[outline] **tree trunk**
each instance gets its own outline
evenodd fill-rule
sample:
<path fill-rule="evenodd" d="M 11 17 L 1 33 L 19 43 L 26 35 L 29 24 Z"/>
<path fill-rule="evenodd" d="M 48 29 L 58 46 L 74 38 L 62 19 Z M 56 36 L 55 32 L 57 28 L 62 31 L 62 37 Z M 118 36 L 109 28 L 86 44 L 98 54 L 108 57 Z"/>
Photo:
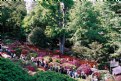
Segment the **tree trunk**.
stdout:
<path fill-rule="evenodd" d="M 63 3 L 61 1 L 59 5 L 59 8 L 58 12 L 60 16 L 62 13 L 62 20 L 59 20 L 59 27 L 64 28 L 65 25 L 64 20 L 64 2 L 62 6 L 61 4 Z M 59 40 L 60 52 L 62 54 L 64 54 L 64 50 L 65 42 L 65 34 L 61 35 L 63 36 L 60 36 Z M 61 23 L 61 24 L 60 25 L 60 23 Z"/>
<path fill-rule="evenodd" d="M 61 36 L 59 41 L 60 45 L 59 43 L 60 47 L 60 51 L 63 55 L 64 53 L 65 41 L 65 34 Z"/>

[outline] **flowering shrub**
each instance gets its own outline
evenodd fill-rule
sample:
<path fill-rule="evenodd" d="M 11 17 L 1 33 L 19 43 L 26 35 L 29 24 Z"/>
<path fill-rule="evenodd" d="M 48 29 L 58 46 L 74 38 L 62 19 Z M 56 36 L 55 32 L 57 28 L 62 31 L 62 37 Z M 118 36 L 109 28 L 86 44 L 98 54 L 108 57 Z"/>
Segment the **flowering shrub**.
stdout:
<path fill-rule="evenodd" d="M 46 62 L 50 62 L 51 57 L 49 56 L 45 56 L 44 59 Z"/>
<path fill-rule="evenodd" d="M 100 80 L 109 81 L 115 81 L 113 76 L 111 74 L 110 75 L 108 71 L 104 70 L 100 70 L 92 74 L 92 77 L 97 76 L 97 77 L 99 80 L 100 81 Z"/>
<path fill-rule="evenodd" d="M 30 71 L 35 71 L 35 68 L 31 66 L 26 66 L 26 68 Z"/>

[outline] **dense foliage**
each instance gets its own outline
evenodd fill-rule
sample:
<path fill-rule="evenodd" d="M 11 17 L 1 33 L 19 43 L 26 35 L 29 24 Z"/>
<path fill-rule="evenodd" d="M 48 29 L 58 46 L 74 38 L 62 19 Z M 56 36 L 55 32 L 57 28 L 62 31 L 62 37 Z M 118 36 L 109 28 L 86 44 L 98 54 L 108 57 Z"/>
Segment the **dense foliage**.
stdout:
<path fill-rule="evenodd" d="M 66 75 L 54 72 L 48 71 L 46 72 L 40 72 L 36 74 L 35 73 L 34 79 L 35 77 L 34 81 L 77 81 L 72 78 Z"/>
<path fill-rule="evenodd" d="M 23 39 L 21 38 L 25 37 L 23 28 L 21 27 L 22 21 L 24 17 L 26 14 L 25 4 L 24 1 L 20 1 L 22 2 L 18 1 L 14 2 L 15 1 L 1 1 L 0 4 L 1 5 L 0 8 L 1 8 L 0 15 L 1 15 L 0 20 L 1 22 L 0 23 L 1 27 L 0 34 L 2 34 L 2 38 L 6 37 L 9 38 L 7 37 L 11 38 L 14 37 L 12 38 Z"/>
<path fill-rule="evenodd" d="M 38 27 L 34 28 L 32 32 L 30 33 L 28 37 L 28 41 L 32 44 L 43 47 L 47 47 L 47 41 L 46 43 L 47 39 L 44 33 L 41 28 L 36 28 Z"/>
<path fill-rule="evenodd" d="M 27 72 L 17 65 L 13 63 L 13 62 L 8 59 L 0 58 L 0 81 L 31 81 L 31 78 Z"/>
<path fill-rule="evenodd" d="M 95 4 L 93 4 L 90 2 L 81 2 L 78 0 L 77 1 L 74 6 L 70 12 L 70 19 L 71 21 L 68 26 L 69 30 L 73 32 L 74 33 L 71 33 L 72 36 L 70 40 L 73 41 L 74 45 L 73 48 L 75 52 L 80 53 L 75 56 L 82 57 L 82 55 L 87 58 L 90 59 L 100 60 L 105 59 L 105 60 L 102 61 L 106 61 L 105 57 L 106 55 L 106 58 L 109 58 L 110 54 L 112 54 L 120 48 L 115 48 L 114 50 L 114 43 L 118 43 L 120 45 L 118 42 L 120 42 L 120 38 L 121 24 L 120 17 L 115 14 L 116 13 L 109 9 L 112 7 L 108 6 L 111 4 L 108 2 L 95 2 Z"/>
<path fill-rule="evenodd" d="M 25 70 L 25 68 L 24 70 L 21 66 L 20 68 L 20 63 L 16 62 L 18 63 L 14 63 L 8 59 L 0 58 L 0 81 L 77 81 L 72 78 L 66 75 L 54 72 L 46 71 L 48 72 L 39 72 L 33 76 L 30 76 Z M 18 65 L 19 63 L 19 67 Z"/>
<path fill-rule="evenodd" d="M 107 58 L 109 58 L 112 56 L 119 56 L 121 53 L 121 26 L 120 7 L 121 9 L 120 3 L 116 2 L 107 1 L 103 2 L 98 2 L 98 1 L 94 3 L 88 1 L 82 0 L 75 0 L 77 1 L 72 0 L 52 0 L 44 1 L 46 0 L 42 0 L 40 1 L 36 1 L 36 5 L 35 6 L 30 13 L 26 15 L 25 7 L 25 3 L 23 1 L 22 3 L 18 2 L 14 2 L 14 6 L 12 2 L 1 2 L 2 6 L 2 12 L 1 21 L 2 28 L 1 33 L 3 34 L 10 33 L 7 35 L 14 35 L 15 38 L 22 38 L 22 36 L 27 36 L 28 40 L 31 44 L 37 45 L 43 48 L 47 48 L 49 47 L 54 48 L 58 48 L 58 45 L 63 44 L 63 46 L 65 42 L 65 46 L 72 50 L 73 51 L 69 53 L 74 56 L 85 59 L 85 58 L 93 60 L 97 60 L 107 61 Z M 65 9 L 63 11 L 59 4 L 61 2 L 59 1 L 63 1 L 65 5 Z M 61 12 L 64 11 L 64 14 Z M 64 26 L 61 25 L 64 24 Z M 21 7 L 16 7 L 19 6 Z"/>

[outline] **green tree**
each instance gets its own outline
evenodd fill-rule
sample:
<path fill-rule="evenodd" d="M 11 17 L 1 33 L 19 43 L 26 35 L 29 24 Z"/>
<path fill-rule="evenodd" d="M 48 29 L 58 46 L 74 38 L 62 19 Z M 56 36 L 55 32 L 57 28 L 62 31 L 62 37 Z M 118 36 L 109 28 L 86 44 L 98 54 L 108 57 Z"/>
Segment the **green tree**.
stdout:
<path fill-rule="evenodd" d="M 13 62 L 8 59 L 0 58 L 0 81 L 31 81 L 32 77 L 25 71 L 19 66 L 13 63 Z"/>
<path fill-rule="evenodd" d="M 47 25 L 47 21 L 46 16 L 48 12 L 48 10 L 42 7 L 42 6 L 38 4 L 36 5 L 35 6 L 31 12 L 24 18 L 23 23 L 23 28 L 24 28 L 26 33 L 29 34 L 34 28 L 38 27 L 42 29 L 44 33 L 44 31 Z"/>
<path fill-rule="evenodd" d="M 110 1 L 110 3 L 108 4 L 111 10 L 112 10 L 118 15 L 119 15 L 120 18 L 121 16 L 121 5 L 120 1 Z"/>
<path fill-rule="evenodd" d="M 31 33 L 30 33 L 28 37 L 28 41 L 32 44 L 36 45 L 37 46 L 43 47 L 44 48 L 48 46 L 47 43 L 47 39 L 42 29 L 38 27 L 36 27 L 36 29 L 35 27 Z"/>
<path fill-rule="evenodd" d="M 54 39 L 59 40 L 60 38 L 62 39 L 64 34 L 66 33 L 66 28 L 62 28 L 62 25 L 60 25 L 59 26 L 59 21 L 62 24 L 62 21 L 64 23 L 63 19 L 66 18 L 67 18 L 67 13 L 64 17 L 62 13 L 59 13 L 61 9 L 59 5 L 60 1 L 57 0 L 53 1 L 50 0 L 48 1 L 41 0 L 43 1 L 38 1 L 38 2 L 35 8 L 32 13 L 25 18 L 23 22 L 24 23 L 23 28 L 24 26 L 27 30 L 27 33 L 29 30 L 29 34 L 33 29 L 35 27 L 40 27 L 43 31 L 47 37 L 48 37 L 52 40 Z M 64 0 L 63 3 L 64 1 L 65 7 L 65 11 L 69 11 L 67 10 L 70 9 L 73 4 L 73 1 Z M 62 45 L 62 43 L 59 45 L 64 46 L 65 39 L 62 41 L 63 40 L 59 41 L 64 43 Z M 63 46 L 62 48 L 64 48 Z"/>
<path fill-rule="evenodd" d="M 1 8 L 1 13 L 0 11 L 1 16 L 0 19 L 1 23 L 0 21 L 1 28 L 0 33 L 1 31 L 3 35 L 2 36 L 5 34 L 6 34 L 11 37 L 20 38 L 22 37 L 24 33 L 23 34 L 23 29 L 21 27 L 21 23 L 23 19 L 26 14 L 25 6 L 24 1 L 20 1 L 22 2 L 18 1 L 14 2 L 15 1 L 8 1 L 4 2 L 2 1 L 0 2 Z"/>
<path fill-rule="evenodd" d="M 105 2 L 95 2 L 95 4 L 90 3 L 92 2 L 85 1 L 81 1 L 77 0 L 75 3 L 75 4 L 71 10 L 70 11 L 70 23 L 68 23 L 68 28 L 72 33 L 70 34 L 71 36 L 70 40 L 73 41 L 74 45 L 75 45 L 76 42 L 78 42 L 80 46 L 79 46 L 77 50 L 78 51 L 81 53 L 80 56 L 83 55 L 89 55 L 89 57 L 94 58 L 101 56 L 99 57 L 106 58 L 102 56 L 106 56 L 109 57 L 109 56 L 112 52 L 110 48 L 111 48 L 111 44 L 116 41 L 120 41 L 120 32 L 121 30 L 120 17 L 119 17 L 110 9 L 109 2 L 103 3 Z M 98 45 L 100 46 L 101 44 L 102 48 L 99 48 L 100 49 L 96 52 Z M 96 44 L 97 44 L 97 47 L 94 49 L 93 50 L 93 46 Z M 78 46 L 75 46 L 72 48 L 75 49 L 77 48 L 73 48 Z M 96 43 L 97 41 L 99 43 Z"/>
<path fill-rule="evenodd" d="M 52 36 L 57 39 L 59 40 L 60 51 L 63 55 L 64 51 L 65 43 L 68 32 L 67 28 L 68 16 L 68 12 L 71 8 L 74 2 L 73 0 L 67 1 L 69 0 L 58 0 L 60 1 L 56 0 L 57 1 L 53 1 L 49 2 L 51 1 L 45 2 L 43 3 L 48 3 L 49 4 L 48 8 L 50 9 L 51 13 L 49 16 L 50 18 L 48 19 L 52 20 L 48 22 L 52 22 L 53 20 L 53 23 L 48 26 L 51 28 L 51 29 L 49 33 L 47 34 L 51 34 L 49 35 Z M 48 30 L 46 31 L 48 32 Z"/>
<path fill-rule="evenodd" d="M 49 40 L 47 36 L 46 38 L 45 31 L 46 27 L 48 24 L 47 17 L 47 13 L 49 13 L 49 10 L 44 8 L 44 7 L 38 4 L 36 5 L 35 5 L 34 9 L 25 17 L 23 21 L 23 25 L 22 25 L 25 30 L 26 33 L 28 37 L 28 41 L 32 44 L 42 47 L 45 47 L 43 48 L 47 47 L 47 44 Z"/>

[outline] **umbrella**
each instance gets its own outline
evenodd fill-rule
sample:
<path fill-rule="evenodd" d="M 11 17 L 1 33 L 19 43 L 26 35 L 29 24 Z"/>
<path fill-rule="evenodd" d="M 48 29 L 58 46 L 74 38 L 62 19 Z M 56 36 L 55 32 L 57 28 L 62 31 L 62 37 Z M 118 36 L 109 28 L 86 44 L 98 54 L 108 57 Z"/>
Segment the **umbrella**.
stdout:
<path fill-rule="evenodd" d="M 119 67 L 113 68 L 113 74 L 115 74 L 116 75 L 121 73 L 121 66 L 117 66 Z"/>

